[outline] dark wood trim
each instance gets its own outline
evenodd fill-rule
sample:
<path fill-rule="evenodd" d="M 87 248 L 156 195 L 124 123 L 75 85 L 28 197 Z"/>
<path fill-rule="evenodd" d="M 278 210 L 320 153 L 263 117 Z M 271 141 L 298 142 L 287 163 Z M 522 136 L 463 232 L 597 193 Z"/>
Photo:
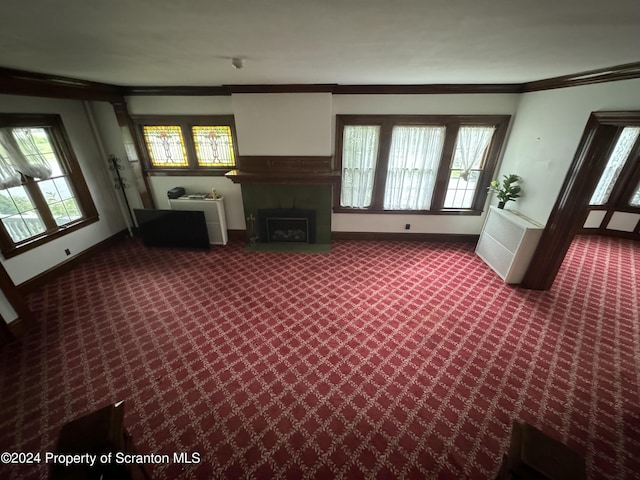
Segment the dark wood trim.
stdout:
<path fill-rule="evenodd" d="M 413 214 L 432 215 L 481 215 L 487 198 L 487 189 L 503 149 L 511 115 L 412 115 L 376 114 L 338 115 L 336 117 L 335 150 L 335 170 L 342 172 L 342 148 L 344 127 L 350 125 L 371 125 L 380 126 L 380 135 L 373 187 L 371 206 L 367 208 L 348 208 L 340 206 L 341 188 L 334 189 L 333 213 Z M 395 125 L 433 125 L 446 127 L 446 134 L 436 176 L 436 181 L 430 210 L 387 210 L 383 208 L 384 191 L 392 131 Z M 463 126 L 488 126 L 489 124 L 496 127 L 492 140 L 487 149 L 484 167 L 479 178 L 478 186 L 470 209 L 450 209 L 444 208 L 447 186 L 450 174 L 450 170 L 459 128 Z"/>
<path fill-rule="evenodd" d="M 19 317 L 14 320 L 8 323 L 7 326 L 13 338 L 19 338 L 23 336 L 29 326 L 27 322 L 26 322 L 21 318 Z"/>
<path fill-rule="evenodd" d="M 24 296 L 16 286 L 6 271 L 3 265 L 0 263 L 0 288 L 19 318 L 27 324 L 34 319 Z"/>
<path fill-rule="evenodd" d="M 46 232 L 39 236 L 25 241 L 16 245 L 4 231 L 0 232 L 0 238 L 2 245 L 2 253 L 5 258 L 9 259 L 45 244 L 53 240 L 71 233 L 98 221 L 99 217 L 96 216 L 79 220 L 75 223 L 69 224 L 54 231 Z M 0 231 L 4 229 L 0 227 Z"/>
<path fill-rule="evenodd" d="M 225 176 L 234 182 L 239 184 L 246 183 L 292 184 L 338 184 L 340 181 L 340 172 L 304 173 L 296 173 L 290 174 L 284 173 L 242 172 L 238 170 L 231 170 Z"/>
<path fill-rule="evenodd" d="M 122 92 L 124 96 L 227 96 L 231 95 L 231 90 L 225 86 L 142 86 L 129 86 L 123 87 Z"/>
<path fill-rule="evenodd" d="M 155 208 L 150 186 L 147 177 L 144 173 L 142 167 L 141 160 L 144 154 L 141 146 L 137 138 L 135 125 L 127 107 L 126 101 L 123 98 L 120 102 L 112 102 L 112 106 L 123 136 L 123 142 L 126 142 L 124 137 L 127 133 L 133 143 L 137 160 L 135 161 L 130 161 L 129 165 L 134 174 L 138 191 L 144 208 L 151 209 Z"/>
<path fill-rule="evenodd" d="M 197 169 L 182 167 L 176 167 L 172 169 L 168 168 L 155 168 L 151 170 L 147 170 L 145 173 L 145 177 L 158 176 L 224 176 L 231 171 L 228 167 L 223 168 L 217 167 L 202 167 Z"/>
<path fill-rule="evenodd" d="M 630 63 L 592 70 L 566 75 L 529 82 L 522 84 L 522 92 L 529 92 L 570 87 L 622 80 L 640 78 L 640 62 Z"/>
<path fill-rule="evenodd" d="M 333 241 L 347 240 L 350 241 L 408 241 L 431 242 L 462 243 L 477 243 L 479 238 L 479 234 L 445 234 L 423 233 L 406 233 L 384 232 L 337 232 L 333 231 L 331 237 Z"/>
<path fill-rule="evenodd" d="M 221 167 L 199 166 L 192 134 L 192 127 L 204 125 L 219 126 L 227 126 L 231 128 L 232 146 L 236 163 L 239 156 L 234 115 L 135 115 L 131 117 L 134 127 L 134 141 L 137 145 L 137 149 L 141 154 L 142 168 L 145 175 L 188 176 L 206 176 L 225 175 L 232 167 Z M 144 136 L 143 130 L 144 126 L 177 126 L 181 128 L 182 136 L 187 157 L 188 167 L 159 167 L 152 164 Z"/>
<path fill-rule="evenodd" d="M 623 125 L 619 119 L 634 117 L 633 112 L 596 112 L 591 114 L 573 160 L 529 266 L 521 284 L 525 288 L 540 290 L 549 290 L 552 285 L 574 237 L 582 229 L 588 213 L 588 203 L 606 165 L 618 134 Z M 635 116 L 636 122 L 640 117 L 640 111 Z"/>
<path fill-rule="evenodd" d="M 268 183 L 291 184 L 337 184 L 340 180 L 340 172 L 332 171 L 332 156 L 239 156 L 237 160 L 237 169 L 228 172 L 225 176 L 235 183 Z"/>
<path fill-rule="evenodd" d="M 636 232 L 627 232 L 615 230 L 599 229 L 583 229 L 576 235 L 590 235 L 605 236 L 630 240 L 640 241 L 640 233 Z"/>
<path fill-rule="evenodd" d="M 329 93 L 337 95 L 360 94 L 373 94 L 378 95 L 397 94 L 514 94 L 637 78 L 640 78 L 640 62 L 619 65 L 523 83 L 469 84 L 344 85 L 336 84 L 266 84 L 199 86 L 121 86 L 47 74 L 0 67 L 0 93 L 5 94 L 119 102 L 123 101 L 123 96 L 228 96 L 235 93 Z"/>
<path fill-rule="evenodd" d="M 522 84 L 409 84 L 405 85 L 336 85 L 333 89 L 332 93 L 337 95 L 346 94 L 423 94 L 489 94 L 522 93 Z"/>
<path fill-rule="evenodd" d="M 437 211 L 443 208 L 450 175 L 450 168 L 455 150 L 456 142 L 460 126 L 457 122 L 455 123 L 446 125 L 446 134 L 436 174 L 436 181 L 432 197 L 432 210 Z M 477 191 L 475 197 L 479 196 Z M 491 175 L 494 173 L 492 169 Z"/>
<path fill-rule="evenodd" d="M 225 85 L 224 87 L 229 89 L 232 94 L 263 93 L 333 93 L 333 92 L 337 84 L 255 84 L 249 85 Z"/>
<path fill-rule="evenodd" d="M 0 67 L 0 93 L 2 94 L 74 99 L 104 101 L 115 101 L 121 99 L 123 94 L 123 88 L 114 85 L 77 79 L 73 78 Z"/>
<path fill-rule="evenodd" d="M 237 170 L 248 173 L 328 173 L 332 171 L 332 156 L 240 156 L 237 160 Z"/>
<path fill-rule="evenodd" d="M 47 270 L 18 285 L 17 288 L 23 296 L 41 287 L 45 284 L 51 282 L 64 273 L 76 267 L 81 263 L 85 261 L 92 256 L 111 247 L 128 236 L 127 230 L 123 230 L 90 247 Z"/>
<path fill-rule="evenodd" d="M 392 118 L 388 117 L 383 117 L 380 122 L 379 139 L 377 152 L 377 156 L 374 169 L 374 177 L 372 189 L 371 203 L 368 209 L 374 211 L 384 211 L 384 201 L 385 189 L 388 173 L 389 156 L 391 151 L 392 137 L 392 133 L 394 124 Z M 340 160 L 340 171 L 342 171 L 342 151 L 339 152 Z M 339 136 L 343 137 L 343 131 L 341 131 Z"/>
<path fill-rule="evenodd" d="M 11 342 L 15 337 L 15 336 L 3 317 L 0 314 L 0 346 Z"/>
<path fill-rule="evenodd" d="M 246 230 L 233 229 L 231 230 L 227 230 L 228 236 L 229 241 L 247 241 L 248 239 L 248 235 Z"/>
<path fill-rule="evenodd" d="M 207 86 L 172 86 L 150 87 L 124 87 L 121 93 L 126 96 L 149 95 L 168 96 L 226 96 L 234 94 L 273 93 L 329 93 L 338 95 L 345 94 L 453 94 L 522 93 L 523 89 L 522 84 L 515 84 L 429 84 L 387 85 L 350 85 L 328 84 L 259 84 L 237 85 Z"/>

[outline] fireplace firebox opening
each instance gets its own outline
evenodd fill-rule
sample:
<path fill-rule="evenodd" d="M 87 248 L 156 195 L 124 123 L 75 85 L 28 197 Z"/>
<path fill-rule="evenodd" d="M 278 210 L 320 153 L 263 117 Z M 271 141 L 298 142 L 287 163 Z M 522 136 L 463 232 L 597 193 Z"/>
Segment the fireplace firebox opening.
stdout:
<path fill-rule="evenodd" d="M 260 209 L 258 212 L 258 221 L 260 233 L 260 241 L 266 243 L 300 243 L 311 244 L 316 243 L 316 212 L 313 210 L 289 209 Z"/>

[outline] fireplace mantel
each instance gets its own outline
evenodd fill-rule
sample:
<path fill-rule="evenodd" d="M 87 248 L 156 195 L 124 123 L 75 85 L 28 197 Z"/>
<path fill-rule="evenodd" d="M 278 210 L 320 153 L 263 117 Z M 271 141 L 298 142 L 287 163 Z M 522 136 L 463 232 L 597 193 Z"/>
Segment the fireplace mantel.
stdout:
<path fill-rule="evenodd" d="M 332 170 L 332 156 L 242 156 L 237 158 L 237 169 L 227 173 L 226 177 L 230 179 L 235 183 L 265 183 L 288 184 L 339 184 L 341 176 L 339 172 Z"/>

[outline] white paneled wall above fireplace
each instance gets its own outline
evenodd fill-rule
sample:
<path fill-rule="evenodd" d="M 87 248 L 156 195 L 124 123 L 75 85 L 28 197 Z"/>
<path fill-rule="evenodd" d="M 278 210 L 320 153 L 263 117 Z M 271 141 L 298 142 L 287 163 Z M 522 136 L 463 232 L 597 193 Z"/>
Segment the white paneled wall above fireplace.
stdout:
<path fill-rule="evenodd" d="M 240 155 L 251 156 L 322 156 L 331 155 L 332 120 L 332 97 L 330 93 L 278 93 L 274 94 L 232 94 L 232 100 Z"/>

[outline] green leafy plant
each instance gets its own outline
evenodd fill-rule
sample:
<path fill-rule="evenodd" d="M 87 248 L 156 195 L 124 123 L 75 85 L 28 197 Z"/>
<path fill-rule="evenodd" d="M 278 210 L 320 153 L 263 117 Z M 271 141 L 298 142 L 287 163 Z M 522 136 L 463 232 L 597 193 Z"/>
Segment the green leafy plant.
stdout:
<path fill-rule="evenodd" d="M 493 180 L 488 188 L 489 192 L 495 192 L 500 202 L 506 203 L 520 197 L 521 188 L 517 183 L 521 180 L 519 176 L 515 174 L 508 175 L 503 175 L 502 185 L 499 180 Z"/>

